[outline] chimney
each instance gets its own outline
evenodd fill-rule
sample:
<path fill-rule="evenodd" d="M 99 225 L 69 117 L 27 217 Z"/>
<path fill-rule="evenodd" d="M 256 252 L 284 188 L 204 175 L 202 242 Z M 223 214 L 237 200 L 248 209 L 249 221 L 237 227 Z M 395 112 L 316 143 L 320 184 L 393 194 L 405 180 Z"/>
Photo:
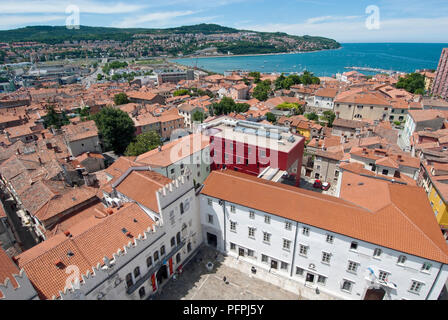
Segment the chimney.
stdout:
<path fill-rule="evenodd" d="M 397 157 L 398 161 L 400 161 L 401 163 L 402 159 L 402 155 L 398 155 Z"/>
<path fill-rule="evenodd" d="M 46 144 L 47 149 L 51 150 L 52 148 L 52 143 L 49 142 L 47 143 Z"/>
<path fill-rule="evenodd" d="M 363 154 L 367 154 L 367 148 L 363 148 Z"/>
<path fill-rule="evenodd" d="M 71 231 L 66 230 L 65 232 L 64 230 L 64 235 L 67 237 L 72 237 L 71 233 L 69 232 Z"/>
<path fill-rule="evenodd" d="M 159 146 L 158 149 L 159 152 L 162 151 L 162 146 Z"/>

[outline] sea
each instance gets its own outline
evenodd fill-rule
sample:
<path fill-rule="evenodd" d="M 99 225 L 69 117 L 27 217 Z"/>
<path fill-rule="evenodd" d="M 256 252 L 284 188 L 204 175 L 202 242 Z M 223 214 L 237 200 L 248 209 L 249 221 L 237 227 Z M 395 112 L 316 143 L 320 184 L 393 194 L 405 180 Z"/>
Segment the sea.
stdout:
<path fill-rule="evenodd" d="M 234 70 L 257 71 L 264 73 L 299 73 L 307 70 L 318 76 L 333 76 L 337 73 L 352 71 L 348 67 L 372 68 L 407 73 L 422 69 L 437 69 L 442 49 L 448 47 L 448 44 L 434 43 L 343 43 L 340 49 L 301 53 L 236 56 L 210 57 L 172 59 L 173 62 L 192 67 L 196 66 L 202 69 L 222 74 L 226 71 Z M 373 71 L 357 70 L 366 75 L 378 74 L 378 70 Z"/>

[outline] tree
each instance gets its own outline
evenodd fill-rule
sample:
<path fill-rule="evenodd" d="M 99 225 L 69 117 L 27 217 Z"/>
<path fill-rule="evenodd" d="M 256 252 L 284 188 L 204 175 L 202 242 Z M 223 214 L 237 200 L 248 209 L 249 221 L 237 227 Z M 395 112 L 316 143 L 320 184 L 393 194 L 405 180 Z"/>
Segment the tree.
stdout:
<path fill-rule="evenodd" d="M 266 101 L 268 98 L 271 91 L 271 81 L 269 80 L 265 80 L 261 82 L 257 84 L 258 85 L 254 88 L 253 97 L 261 101 Z"/>
<path fill-rule="evenodd" d="M 261 75 L 260 72 L 251 72 L 247 75 L 250 77 L 254 78 L 254 82 L 256 83 L 259 83 L 261 81 L 260 79 Z"/>
<path fill-rule="evenodd" d="M 192 118 L 193 121 L 197 121 L 201 123 L 203 122 L 205 118 L 205 114 L 202 112 L 197 110 L 193 113 Z"/>
<path fill-rule="evenodd" d="M 307 113 L 306 118 L 309 120 L 313 121 L 317 121 L 319 119 L 318 115 L 314 112 L 312 112 L 308 114 Z"/>
<path fill-rule="evenodd" d="M 70 122 L 67 117 L 64 111 L 60 113 L 56 111 L 54 106 L 48 106 L 47 109 L 47 113 L 45 117 L 44 115 L 44 124 L 46 128 L 50 127 L 54 127 L 57 129 L 61 128 L 62 126 L 70 124 Z"/>
<path fill-rule="evenodd" d="M 135 140 L 130 143 L 127 148 L 125 154 L 127 156 L 138 156 L 154 149 L 161 145 L 162 145 L 161 138 L 155 131 L 148 131 L 137 136 Z"/>
<path fill-rule="evenodd" d="M 133 140 L 136 129 L 132 120 L 127 113 L 117 108 L 107 107 L 101 109 L 99 113 L 95 114 L 93 118 L 107 150 L 112 150 L 119 155 L 123 154 L 130 142 Z"/>
<path fill-rule="evenodd" d="M 411 93 L 416 94 L 424 94 L 425 90 L 425 78 L 426 77 L 421 74 L 417 73 L 413 73 L 409 74 L 404 77 L 400 77 L 399 80 L 396 85 L 396 88 L 401 89 L 403 89 Z"/>
<path fill-rule="evenodd" d="M 127 97 L 126 93 L 119 93 L 114 96 L 114 101 L 115 105 L 121 105 L 129 103 L 128 97 Z"/>
<path fill-rule="evenodd" d="M 97 76 L 97 80 L 99 81 L 103 80 L 104 77 L 102 73 L 101 75 L 100 72 Z"/>
<path fill-rule="evenodd" d="M 266 112 L 267 121 L 271 122 L 272 123 L 276 122 L 276 118 L 275 115 L 270 112 L 268 112 L 267 114 Z"/>
<path fill-rule="evenodd" d="M 185 89 L 181 89 L 174 91 L 173 96 L 182 96 L 187 95 L 189 94 L 189 90 Z"/>
<path fill-rule="evenodd" d="M 323 112 L 323 117 L 322 117 L 327 123 L 328 127 L 332 127 L 334 121 L 336 117 L 335 113 L 333 111 L 329 110 Z"/>

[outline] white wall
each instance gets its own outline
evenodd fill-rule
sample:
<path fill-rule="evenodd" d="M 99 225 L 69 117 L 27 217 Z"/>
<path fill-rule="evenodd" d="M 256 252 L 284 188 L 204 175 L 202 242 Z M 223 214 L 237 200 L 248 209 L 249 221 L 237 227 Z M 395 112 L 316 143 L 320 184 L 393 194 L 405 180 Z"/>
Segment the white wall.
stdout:
<path fill-rule="evenodd" d="M 204 241 L 207 231 L 215 232 L 218 237 L 218 249 L 232 256 L 237 257 L 239 247 L 254 250 L 254 257 L 238 257 L 256 266 L 305 284 L 306 273 L 311 273 L 315 275 L 313 284 L 307 282 L 308 286 L 317 287 L 324 292 L 343 299 L 363 299 L 367 290 L 371 287 L 370 278 L 366 278 L 370 273 L 367 268 L 373 269 L 377 277 L 380 270 L 390 273 L 388 280 L 396 284 L 398 289 L 386 288 L 386 294 L 384 299 L 426 299 L 442 264 L 397 251 L 296 222 L 292 222 L 291 230 L 285 230 L 285 218 L 272 215 L 235 204 L 236 213 L 230 212 L 231 203 L 225 202 L 224 212 L 219 200 L 200 194 L 201 221 L 203 225 Z M 436 299 L 448 276 L 445 265 L 429 299 Z M 413 280 L 418 281 L 424 284 L 418 294 L 409 291 Z M 340 290 L 344 279 L 354 282 L 350 293 Z M 360 264 L 356 273 L 347 271 L 349 260 Z M 327 252 L 331 254 L 330 264 L 322 263 L 322 252 Z M 308 247 L 307 257 L 299 255 L 299 245 L 304 245 Z M 292 240 L 291 247 L 289 252 L 283 249 L 283 239 Z M 424 262 L 429 262 L 433 265 L 429 272 L 420 271 Z M 270 244 L 263 243 L 263 231 L 271 234 Z M 254 240 L 248 237 L 248 226 L 256 228 Z M 278 261 L 278 270 L 270 270 L 270 262 L 272 258 Z M 379 258 L 373 258 L 374 248 L 379 248 L 383 251 Z M 407 261 L 402 265 L 398 264 L 397 260 L 400 255 L 406 255 Z M 317 283 L 318 274 L 327 278 L 325 285 Z M 280 261 L 288 263 L 288 270 L 283 272 L 280 268 Z M 359 244 L 357 250 L 350 250 L 351 241 L 355 241 Z M 230 231 L 230 221 L 236 221 L 236 232 Z M 296 275 L 296 266 L 305 270 L 303 276 Z M 261 261 L 261 254 L 269 256 L 269 264 Z M 208 213 L 213 215 L 214 224 L 210 225 L 207 220 Z M 326 242 L 327 233 L 333 235 L 333 243 Z M 250 219 L 248 214 L 251 210 L 255 212 L 255 219 Z M 309 227 L 309 236 L 303 234 L 303 227 Z M 264 218 L 265 214 L 270 216 L 270 224 L 265 223 Z M 236 243 L 236 251 L 230 249 L 230 242 Z M 208 205 L 208 199 L 212 199 L 212 205 Z M 314 263 L 314 269 L 309 268 Z"/>

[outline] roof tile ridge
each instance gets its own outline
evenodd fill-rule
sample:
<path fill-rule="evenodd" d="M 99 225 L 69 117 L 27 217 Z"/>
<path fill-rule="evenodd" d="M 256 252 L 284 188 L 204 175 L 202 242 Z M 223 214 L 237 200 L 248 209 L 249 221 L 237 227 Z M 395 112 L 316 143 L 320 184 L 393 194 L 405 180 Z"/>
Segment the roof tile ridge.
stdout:
<path fill-rule="evenodd" d="M 291 193 L 298 194 L 308 197 L 313 199 L 320 200 L 331 203 L 336 203 L 326 199 L 320 199 L 314 196 L 309 195 L 304 193 L 298 193 L 288 189 L 283 189 L 277 186 L 269 184 L 264 184 L 260 182 L 254 180 L 250 180 L 242 177 L 234 176 L 232 176 L 246 181 L 253 182 L 260 185 L 265 186 L 269 186 L 283 191 L 287 191 Z M 344 206 L 354 208 L 352 207 L 364 208 L 355 204 L 354 206 L 349 206 L 348 203 L 353 204 L 343 199 L 341 200 L 347 203 L 342 203 L 340 204 Z M 371 211 L 366 209 L 367 212 L 372 213 L 374 213 Z M 224 175 L 221 171 L 217 173 Z M 335 198 L 340 200 L 342 199 L 339 198 Z"/>

